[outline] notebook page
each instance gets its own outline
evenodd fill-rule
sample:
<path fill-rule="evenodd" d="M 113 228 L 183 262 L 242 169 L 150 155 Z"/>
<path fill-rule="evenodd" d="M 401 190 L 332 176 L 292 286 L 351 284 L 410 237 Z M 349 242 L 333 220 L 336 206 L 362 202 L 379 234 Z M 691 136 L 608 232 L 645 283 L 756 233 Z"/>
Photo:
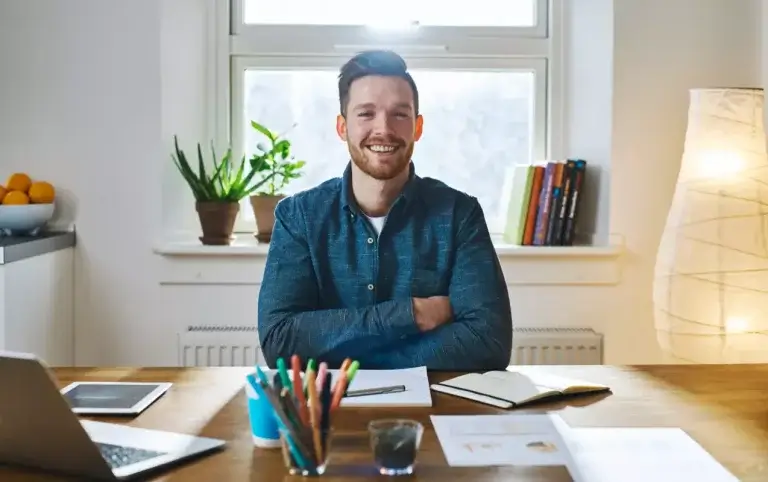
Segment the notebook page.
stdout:
<path fill-rule="evenodd" d="M 505 378 L 501 384 L 499 378 L 485 374 L 472 373 L 464 375 L 442 382 L 442 385 L 447 385 L 453 387 L 488 395 L 517 403 L 521 403 L 540 396 L 541 390 L 534 385 L 525 375 L 514 373 L 507 373 L 501 372 Z"/>
<path fill-rule="evenodd" d="M 569 388 L 577 388 L 583 390 L 589 389 L 600 390 L 604 390 L 608 388 L 607 386 L 600 384 L 574 378 L 558 376 L 546 371 L 546 369 L 532 366 L 509 366 L 506 372 L 494 372 L 497 373 L 504 373 L 521 374 L 527 377 L 537 386 L 543 391 L 551 391 L 549 390 L 563 391 Z"/>

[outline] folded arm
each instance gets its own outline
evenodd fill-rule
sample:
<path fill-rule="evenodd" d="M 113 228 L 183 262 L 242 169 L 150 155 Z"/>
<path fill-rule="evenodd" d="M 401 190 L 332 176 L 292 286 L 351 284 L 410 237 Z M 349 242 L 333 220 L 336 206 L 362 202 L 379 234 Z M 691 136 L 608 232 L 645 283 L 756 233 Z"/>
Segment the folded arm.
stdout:
<path fill-rule="evenodd" d="M 312 358 L 319 361 L 327 361 L 331 366 L 339 365 L 342 359 L 361 350 L 366 350 L 387 344 L 406 336 L 418 333 L 418 329 L 414 322 L 411 300 L 386 301 L 369 307 L 346 309 L 320 309 L 319 292 L 314 268 L 307 239 L 303 213 L 294 198 L 287 198 L 279 203 L 275 211 L 275 221 L 258 302 L 258 330 L 261 348 L 269 367 L 274 367 L 278 357 L 287 358 L 297 353 L 303 361 Z"/>
<path fill-rule="evenodd" d="M 512 317 L 507 285 L 479 203 L 473 198 L 473 203 L 458 230 L 456 256 L 450 281 L 449 296 L 454 315 L 453 320 L 431 331 L 393 343 L 380 362 L 394 368 L 424 365 L 436 370 L 473 371 L 503 369 L 510 364 L 512 345 Z"/>

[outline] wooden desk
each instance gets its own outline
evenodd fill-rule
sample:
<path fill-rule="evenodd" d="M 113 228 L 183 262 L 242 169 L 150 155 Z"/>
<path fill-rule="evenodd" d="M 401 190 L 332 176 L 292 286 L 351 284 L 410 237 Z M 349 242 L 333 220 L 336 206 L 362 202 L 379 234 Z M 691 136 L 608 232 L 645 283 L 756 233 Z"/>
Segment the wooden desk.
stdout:
<path fill-rule="evenodd" d="M 767 481 L 768 474 L 768 365 L 745 365 L 711 366 L 663 366 L 617 367 L 610 366 L 550 367 L 553 373 L 577 377 L 612 386 L 613 395 L 581 399 L 579 407 L 562 403 L 550 404 L 528 412 L 556 409 L 571 426 L 656 426 L 681 427 L 742 481 Z M 253 448 L 243 387 L 244 377 L 251 368 L 203 368 L 199 369 L 167 368 L 116 368 L 78 369 L 64 368 L 55 370 L 62 387 L 74 380 L 171 381 L 176 385 L 161 399 L 135 419 L 112 418 L 107 420 L 139 427 L 161 429 L 221 438 L 230 442 L 225 451 L 196 460 L 159 474 L 153 481 L 286 481 L 303 479 L 286 475 L 279 451 Z M 377 475 L 372 467 L 366 429 L 369 419 L 384 417 L 407 417 L 421 420 L 426 429 L 418 459 L 417 475 L 405 479 L 423 481 L 557 481 L 571 479 L 550 471 L 526 473 L 509 467 L 487 468 L 449 468 L 429 421 L 429 414 L 488 414 L 501 412 L 491 407 L 433 392 L 433 407 L 428 409 L 344 409 L 336 416 L 332 460 L 324 480 L 343 482 L 362 480 L 394 480 Z M 11 482 L 34 480 L 61 480 L 6 468 L 0 471 L 0 480 Z M 444 379 L 454 374 L 431 374 L 433 380 Z"/>

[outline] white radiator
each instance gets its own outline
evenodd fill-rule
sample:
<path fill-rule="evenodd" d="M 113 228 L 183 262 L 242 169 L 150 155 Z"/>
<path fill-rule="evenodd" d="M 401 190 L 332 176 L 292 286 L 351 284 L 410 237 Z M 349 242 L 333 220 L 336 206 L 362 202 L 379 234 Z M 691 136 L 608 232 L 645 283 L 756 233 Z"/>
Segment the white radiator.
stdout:
<path fill-rule="evenodd" d="M 251 366 L 264 363 L 259 344 L 258 334 L 255 326 L 191 326 L 178 335 L 178 345 L 177 349 L 179 366 L 185 367 L 206 366 Z"/>
<path fill-rule="evenodd" d="M 602 364 L 603 356 L 603 336 L 588 328 L 514 328 L 511 365 L 591 365 Z M 265 363 L 261 353 L 256 326 L 230 326 L 191 326 L 178 335 L 178 366 L 192 367 L 197 366 L 251 366 Z"/>
<path fill-rule="evenodd" d="M 513 341 L 512 364 L 517 365 L 598 365 L 603 363 L 603 335 L 596 332 L 589 328 L 522 328 L 514 328 Z"/>

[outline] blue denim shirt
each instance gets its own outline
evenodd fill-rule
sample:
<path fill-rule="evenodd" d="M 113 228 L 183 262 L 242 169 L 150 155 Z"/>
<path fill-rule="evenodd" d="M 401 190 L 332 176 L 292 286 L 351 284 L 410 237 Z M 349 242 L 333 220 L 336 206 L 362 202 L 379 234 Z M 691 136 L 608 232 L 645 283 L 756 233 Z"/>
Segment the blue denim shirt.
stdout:
<path fill-rule="evenodd" d="M 276 205 L 275 221 L 258 302 L 258 329 L 261 346 L 268 365 L 274 368 L 277 358 L 298 354 L 305 363 L 310 358 L 338 367 L 346 357 L 359 360 L 361 369 L 388 369 L 421 366 L 437 370 L 480 370 L 503 369 L 510 364 L 512 339 L 511 310 L 506 283 L 478 200 L 439 181 L 416 176 L 412 162 L 409 181 L 391 209 L 379 236 L 355 203 L 350 183 L 352 166 L 348 165 L 342 178 L 335 178 L 284 199 Z M 453 314 L 453 320 L 432 331 L 420 332 L 414 320 L 412 297 L 427 297 L 435 295 L 449 296 Z"/>

